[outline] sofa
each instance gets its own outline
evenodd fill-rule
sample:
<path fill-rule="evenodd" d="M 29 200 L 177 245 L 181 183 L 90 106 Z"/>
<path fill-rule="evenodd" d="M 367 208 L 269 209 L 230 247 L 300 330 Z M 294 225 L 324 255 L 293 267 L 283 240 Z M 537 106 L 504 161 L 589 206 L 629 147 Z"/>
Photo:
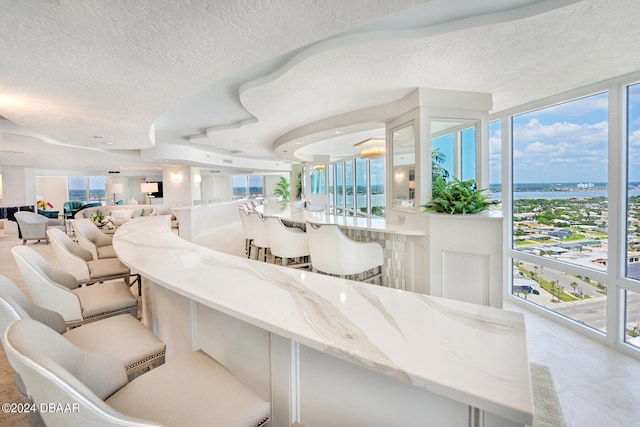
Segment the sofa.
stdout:
<path fill-rule="evenodd" d="M 99 206 L 86 208 L 78 211 L 73 218 L 78 219 L 86 218 L 90 219 L 95 216 L 110 217 L 114 225 L 119 226 L 123 224 L 127 221 L 132 218 L 143 216 L 149 216 L 158 215 L 158 211 L 154 205 L 110 205 L 106 206 Z"/>

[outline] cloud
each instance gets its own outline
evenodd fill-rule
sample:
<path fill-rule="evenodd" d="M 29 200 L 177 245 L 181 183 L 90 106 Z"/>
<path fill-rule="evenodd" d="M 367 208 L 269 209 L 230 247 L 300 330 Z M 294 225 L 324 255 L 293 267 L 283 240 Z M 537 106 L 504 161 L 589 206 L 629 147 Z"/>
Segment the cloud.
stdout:
<path fill-rule="evenodd" d="M 548 145 L 538 141 L 535 142 L 530 144 L 525 147 L 525 151 L 528 153 L 548 153 L 555 150 L 557 148 L 556 147 L 552 145 Z"/>
<path fill-rule="evenodd" d="M 607 121 L 587 122 L 572 122 L 565 116 L 553 117 L 545 113 L 547 119 L 543 122 L 539 116 L 533 117 L 521 116 L 519 121 L 514 119 L 513 137 L 514 150 L 521 153 L 518 157 L 514 157 L 514 176 L 517 178 L 516 182 L 575 182 L 586 181 L 597 182 L 606 181 L 607 175 L 608 135 L 608 125 Z"/>

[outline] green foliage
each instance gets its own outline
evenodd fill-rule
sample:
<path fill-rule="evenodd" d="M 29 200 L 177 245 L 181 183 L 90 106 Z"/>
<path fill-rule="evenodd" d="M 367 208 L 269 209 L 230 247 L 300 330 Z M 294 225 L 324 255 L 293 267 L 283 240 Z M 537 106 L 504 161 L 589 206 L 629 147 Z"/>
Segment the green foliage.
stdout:
<path fill-rule="evenodd" d="M 301 199 L 302 191 L 302 172 L 298 172 L 297 176 L 296 187 L 296 200 L 300 200 Z"/>
<path fill-rule="evenodd" d="M 286 177 L 282 176 L 276 186 L 276 188 L 274 191 L 274 195 L 282 197 L 282 200 L 287 201 L 290 199 L 290 188 L 288 179 Z"/>
<path fill-rule="evenodd" d="M 462 181 L 458 179 L 448 182 L 443 177 L 438 176 L 434 182 L 431 202 L 422 206 L 425 212 L 430 211 L 444 212 L 451 214 L 456 214 L 477 213 L 486 209 L 493 203 L 489 200 L 489 196 L 482 193 L 487 190 L 478 190 L 475 180 Z"/>

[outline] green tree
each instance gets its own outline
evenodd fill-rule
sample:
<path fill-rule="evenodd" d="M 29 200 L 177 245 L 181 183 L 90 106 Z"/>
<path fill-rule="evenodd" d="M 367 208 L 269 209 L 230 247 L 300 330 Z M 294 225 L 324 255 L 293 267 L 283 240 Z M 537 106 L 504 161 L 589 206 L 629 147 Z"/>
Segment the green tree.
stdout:
<path fill-rule="evenodd" d="M 570 283 L 570 285 L 573 290 L 573 294 L 576 295 L 576 290 L 578 286 L 579 286 L 577 282 L 574 281 Z"/>
<path fill-rule="evenodd" d="M 437 149 L 432 149 L 432 186 L 435 184 L 437 177 L 441 177 L 446 180 L 449 176 L 449 171 L 445 169 L 443 165 L 447 157 Z"/>

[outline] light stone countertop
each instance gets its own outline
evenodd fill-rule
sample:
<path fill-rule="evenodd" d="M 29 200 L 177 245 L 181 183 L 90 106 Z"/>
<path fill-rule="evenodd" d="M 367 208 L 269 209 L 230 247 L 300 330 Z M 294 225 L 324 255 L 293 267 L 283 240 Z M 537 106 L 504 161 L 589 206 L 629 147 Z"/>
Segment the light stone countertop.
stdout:
<path fill-rule="evenodd" d="M 266 216 L 276 216 L 283 219 L 302 223 L 327 224 L 335 224 L 341 227 L 405 235 L 416 236 L 424 236 L 426 231 L 398 224 L 391 224 L 387 222 L 385 218 L 377 217 L 351 216 L 330 214 L 320 211 L 311 211 L 293 207 L 293 204 L 289 202 L 273 202 L 256 207 L 256 209 Z"/>
<path fill-rule="evenodd" d="M 167 217 L 134 218 L 118 229 L 114 239 L 115 250 L 123 262 L 157 284 L 211 308 L 281 336 L 379 373 L 521 423 L 531 425 L 533 412 L 524 317 L 518 313 L 393 289 L 380 287 L 264 263 L 218 252 L 192 244 L 172 233 Z"/>

